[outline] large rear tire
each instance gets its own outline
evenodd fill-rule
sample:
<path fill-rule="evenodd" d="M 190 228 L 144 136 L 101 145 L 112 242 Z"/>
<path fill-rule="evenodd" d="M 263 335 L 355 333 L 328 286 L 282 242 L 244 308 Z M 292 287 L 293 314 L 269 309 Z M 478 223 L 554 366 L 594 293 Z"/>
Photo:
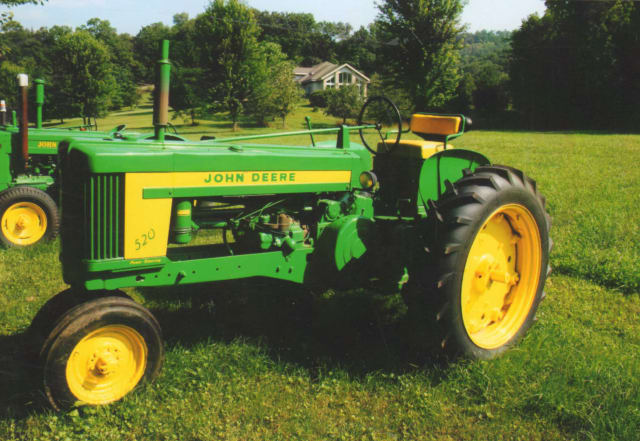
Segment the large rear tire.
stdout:
<path fill-rule="evenodd" d="M 144 307 L 125 297 L 110 296 L 93 299 L 75 306 L 61 317 L 45 341 L 40 353 L 44 374 L 44 387 L 47 398 L 55 409 L 64 409 L 79 404 L 100 405 L 116 401 L 122 398 L 142 382 L 154 380 L 159 374 L 164 356 L 164 352 L 160 327 L 153 315 Z"/>
<path fill-rule="evenodd" d="M 535 182 L 516 169 L 503 166 L 484 166 L 451 185 L 439 201 L 431 205 L 425 233 L 427 260 L 434 271 L 424 271 L 422 286 L 427 290 L 421 295 L 432 295 L 429 303 L 443 333 L 442 346 L 451 352 L 475 359 L 489 359 L 497 356 L 515 344 L 532 325 L 539 303 L 544 297 L 543 289 L 549 270 L 549 255 L 551 243 L 549 238 L 550 218 L 545 209 L 545 200 L 537 190 Z"/>

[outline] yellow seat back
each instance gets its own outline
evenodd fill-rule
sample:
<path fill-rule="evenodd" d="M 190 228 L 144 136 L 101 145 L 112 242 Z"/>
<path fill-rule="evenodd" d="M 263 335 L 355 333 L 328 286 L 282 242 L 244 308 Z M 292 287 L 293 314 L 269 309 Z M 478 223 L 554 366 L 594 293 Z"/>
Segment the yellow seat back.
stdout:
<path fill-rule="evenodd" d="M 429 135 L 444 136 L 456 134 L 459 132 L 462 119 L 460 116 L 448 116 L 421 114 L 414 114 L 411 119 L 410 126 L 410 130 L 414 133 L 424 136 L 428 139 Z"/>

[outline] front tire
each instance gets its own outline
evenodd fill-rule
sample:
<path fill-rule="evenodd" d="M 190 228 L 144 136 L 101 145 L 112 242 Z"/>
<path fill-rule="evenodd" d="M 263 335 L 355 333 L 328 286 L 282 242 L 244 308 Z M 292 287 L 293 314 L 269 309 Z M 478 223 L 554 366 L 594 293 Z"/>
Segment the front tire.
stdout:
<path fill-rule="evenodd" d="M 18 186 L 6 190 L 0 194 L 0 243 L 6 247 L 24 247 L 33 245 L 44 239 L 52 239 L 57 235 L 59 227 L 59 213 L 55 202 L 46 192 L 32 187 Z"/>
<path fill-rule="evenodd" d="M 65 409 L 78 404 L 101 405 L 116 401 L 122 398 L 142 382 L 155 380 L 160 371 L 164 356 L 164 352 L 160 327 L 153 315 L 144 307 L 125 297 L 110 296 L 95 299 L 82 303 L 68 311 L 60 318 L 44 343 L 41 353 L 41 361 L 44 371 L 44 387 L 47 398 L 55 409 Z"/>
<path fill-rule="evenodd" d="M 548 271 L 550 244 L 549 233 L 550 219 L 545 210 L 545 200 L 537 190 L 535 182 L 518 170 L 502 166 L 477 167 L 475 173 L 467 175 L 452 185 L 439 201 L 431 206 L 426 235 L 430 261 L 435 270 L 429 273 L 426 286 L 433 289 L 436 318 L 443 332 L 442 344 L 446 349 L 473 359 L 489 359 L 497 356 L 515 344 L 532 325 L 538 305 L 544 296 L 543 290 Z"/>

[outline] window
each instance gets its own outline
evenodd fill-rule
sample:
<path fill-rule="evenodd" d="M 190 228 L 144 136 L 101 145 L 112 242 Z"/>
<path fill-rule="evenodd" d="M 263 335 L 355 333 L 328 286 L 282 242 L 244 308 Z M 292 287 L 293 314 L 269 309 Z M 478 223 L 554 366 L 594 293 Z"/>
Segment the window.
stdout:
<path fill-rule="evenodd" d="M 351 73 L 345 72 L 341 72 L 343 73 L 339 73 L 339 83 L 342 84 L 351 84 L 352 80 L 352 76 Z"/>
<path fill-rule="evenodd" d="M 334 79 L 334 77 L 330 77 L 332 78 L 327 79 L 325 83 L 325 88 L 329 89 L 334 88 L 335 84 Z"/>

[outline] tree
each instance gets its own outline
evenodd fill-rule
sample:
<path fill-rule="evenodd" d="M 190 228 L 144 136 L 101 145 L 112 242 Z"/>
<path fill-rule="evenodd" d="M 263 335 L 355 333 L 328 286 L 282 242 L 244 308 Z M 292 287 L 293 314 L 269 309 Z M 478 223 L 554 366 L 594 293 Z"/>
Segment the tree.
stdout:
<path fill-rule="evenodd" d="M 397 107 L 404 118 L 408 119 L 413 112 L 413 104 L 411 99 L 405 90 L 392 84 L 383 81 L 380 75 L 376 73 L 372 75 L 368 90 L 368 96 L 383 96 L 389 98 Z"/>
<path fill-rule="evenodd" d="M 93 18 L 87 21 L 87 24 L 79 27 L 80 30 L 85 30 L 101 42 L 107 46 L 109 50 L 110 60 L 114 67 L 112 71 L 115 81 L 116 89 L 112 97 L 111 104 L 111 109 L 137 105 L 139 98 L 137 91 L 137 87 L 134 76 L 134 72 L 143 69 L 135 58 L 133 50 L 133 38 L 127 34 L 118 34 L 115 28 L 113 28 L 108 20 L 102 20 L 98 18 Z"/>
<path fill-rule="evenodd" d="M 54 75 L 54 83 L 59 94 L 56 98 L 64 104 L 60 108 L 66 112 L 59 117 L 70 116 L 94 117 L 103 115 L 110 106 L 111 98 L 115 91 L 116 85 L 112 73 L 113 67 L 111 63 L 108 48 L 85 30 L 79 30 L 69 34 L 62 35 L 58 40 L 54 49 L 56 68 Z"/>
<path fill-rule="evenodd" d="M 460 36 L 463 28 L 459 23 L 459 18 L 463 8 L 463 0 L 385 0 L 378 5 L 379 13 L 376 19 L 378 39 L 381 43 L 379 58 L 384 60 L 382 73 L 386 82 L 399 85 L 407 91 L 417 109 L 426 110 L 441 107 L 454 96 L 461 76 L 459 66 L 460 62 L 459 49 L 461 45 Z"/>
<path fill-rule="evenodd" d="M 636 127 L 640 120 L 640 113 L 637 109 L 637 103 L 640 98 L 640 46 L 640 5 L 636 2 L 617 0 L 606 2 L 572 2 L 564 1 L 546 1 L 547 10 L 543 17 L 531 16 L 525 21 L 520 29 L 514 32 L 512 44 L 513 49 L 510 70 L 511 84 L 515 108 L 524 114 L 532 128 L 615 128 Z"/>
<path fill-rule="evenodd" d="M 476 111 L 494 114 L 507 108 L 511 100 L 509 88 L 509 82 L 508 67 L 511 53 L 510 48 L 511 32 L 505 31 L 477 31 L 479 32 L 463 34 L 464 44 L 461 54 L 462 79 L 458 88 L 457 97 L 448 106 L 453 112 L 470 111 L 472 105 Z"/>
<path fill-rule="evenodd" d="M 198 49 L 196 40 L 195 19 L 189 19 L 188 13 L 180 13 L 173 16 L 174 25 L 171 30 L 171 57 L 173 66 L 170 96 L 170 106 L 175 110 L 174 117 L 189 117 L 192 125 L 197 125 L 196 118 L 201 114 L 207 106 L 208 102 L 203 85 L 204 69 L 199 66 Z"/>
<path fill-rule="evenodd" d="M 360 89 L 357 85 L 348 85 L 333 90 L 328 96 L 328 103 L 325 113 L 332 116 L 338 117 L 343 119 L 343 124 L 346 124 L 346 120 L 349 118 L 356 118 L 362 106 L 363 102 Z"/>
<path fill-rule="evenodd" d="M 291 76 L 291 73 L 295 67 L 293 63 L 289 61 L 285 61 L 274 66 L 273 73 L 273 86 L 276 92 L 273 98 L 276 115 L 282 119 L 282 129 L 286 128 L 287 124 L 287 116 L 296 109 L 302 100 L 303 91 L 299 84 L 295 82 Z"/>
<path fill-rule="evenodd" d="M 253 10 L 254 14 L 261 29 L 259 40 L 263 42 L 270 42 L 279 44 L 283 52 L 297 64 L 305 66 L 311 66 L 323 61 L 335 61 L 335 54 L 336 38 L 350 30 L 350 26 L 343 24 L 318 23 L 312 14 L 304 13 L 286 13 L 261 11 Z"/>
<path fill-rule="evenodd" d="M 43 5 L 46 0 L 0 0 L 0 5 L 5 5 L 10 7 L 15 6 L 26 4 L 38 4 Z M 0 26 L 12 21 L 13 19 L 13 13 L 10 11 L 0 11 Z M 0 36 L 0 52 L 5 52 L 7 49 L 1 33 Z"/>
<path fill-rule="evenodd" d="M 205 72 L 206 86 L 212 103 L 229 112 L 233 123 L 233 131 L 237 130 L 239 115 L 243 112 L 245 104 L 250 97 L 258 75 L 261 51 L 257 40 L 259 29 L 252 11 L 238 0 L 214 0 L 202 15 L 197 17 L 195 25 L 196 40 L 200 49 L 200 64 Z"/>
<path fill-rule="evenodd" d="M 202 95 L 202 88 L 201 79 L 203 75 L 202 69 L 195 67 L 182 67 L 175 64 L 172 73 L 172 79 L 170 85 L 170 105 L 174 111 L 174 118 L 188 116 L 191 120 L 191 126 L 197 125 L 196 118 L 201 114 L 202 110 L 207 104 L 206 98 Z"/>
<path fill-rule="evenodd" d="M 376 59 L 376 50 L 378 43 L 375 37 L 372 24 L 369 29 L 362 27 L 354 33 L 338 42 L 336 50 L 337 57 L 341 63 L 347 63 L 353 66 L 361 72 L 370 77 L 380 69 Z"/>
<path fill-rule="evenodd" d="M 2 4 L 8 6 L 14 6 L 26 4 L 38 4 L 43 5 L 46 0 L 0 0 L 0 4 Z"/>
<path fill-rule="evenodd" d="M 136 83 L 153 83 L 155 79 L 155 68 L 158 57 L 158 46 L 160 41 L 170 38 L 171 32 L 171 28 L 159 22 L 142 27 L 133 40 L 133 47 L 135 56 L 139 63 L 139 70 L 134 71 Z"/>
<path fill-rule="evenodd" d="M 282 127 L 286 127 L 286 118 L 297 106 L 301 100 L 303 92 L 302 88 L 294 81 L 292 73 L 295 67 L 291 61 L 287 60 L 277 44 L 271 43 L 262 43 L 261 48 L 263 53 L 262 60 L 262 68 L 258 71 L 262 74 L 257 80 L 249 104 L 249 111 L 260 123 L 265 124 L 268 118 L 278 117 L 282 119 Z"/>

